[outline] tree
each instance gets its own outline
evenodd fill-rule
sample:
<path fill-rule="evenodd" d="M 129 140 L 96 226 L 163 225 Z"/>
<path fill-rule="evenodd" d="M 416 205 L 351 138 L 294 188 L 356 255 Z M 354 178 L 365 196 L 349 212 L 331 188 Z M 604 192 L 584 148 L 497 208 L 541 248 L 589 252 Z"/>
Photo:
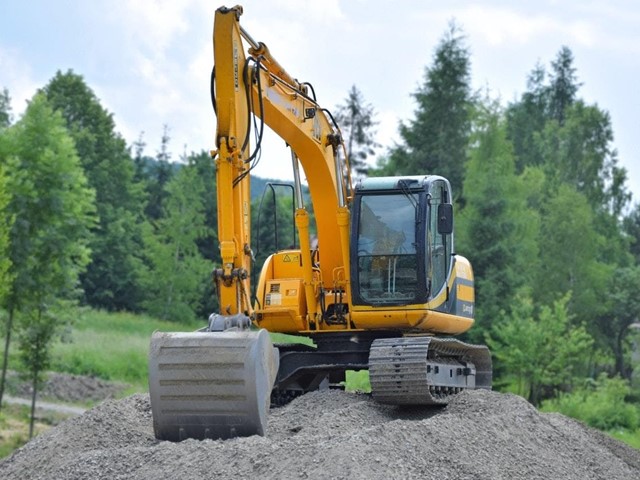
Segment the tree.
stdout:
<path fill-rule="evenodd" d="M 572 51 L 567 47 L 562 47 L 551 65 L 551 72 L 548 78 L 542 65 L 536 65 L 528 79 L 527 89 L 518 102 L 511 103 L 507 110 L 507 137 L 513 142 L 516 159 L 517 171 L 521 172 L 528 166 L 544 166 L 547 179 L 556 187 L 561 183 L 568 183 L 585 195 L 594 211 L 605 212 L 618 218 L 630 200 L 630 195 L 625 186 L 626 170 L 618 165 L 617 153 L 613 145 L 613 131 L 609 114 L 596 105 L 588 105 L 576 95 L 581 85 L 578 81 Z M 604 225 L 599 229 L 603 233 L 611 230 L 611 223 L 605 218 Z"/>
<path fill-rule="evenodd" d="M 615 359 L 615 373 L 627 379 L 631 379 L 632 368 L 625 359 L 624 342 L 630 325 L 640 320 L 640 298 L 638 294 L 640 290 L 640 266 L 635 265 L 631 267 L 618 268 L 611 279 L 611 287 L 607 289 L 609 300 L 608 310 L 605 321 L 601 322 L 602 336 L 610 347 Z"/>
<path fill-rule="evenodd" d="M 8 131 L 0 129 L 0 182 L 0 306 L 6 309 L 11 291 L 12 275 L 11 267 L 10 234 L 15 218 L 9 209 L 9 204 L 12 197 L 9 187 L 8 166 L 14 167 L 16 163 L 11 156 Z M 0 377 L 0 409 L 2 404 L 8 359 L 11 334 L 13 327 L 13 316 L 8 316 L 4 321 L 5 339 L 2 373 Z"/>
<path fill-rule="evenodd" d="M 566 111 L 575 101 L 577 92 L 581 84 L 577 81 L 576 70 L 573 65 L 574 61 L 573 53 L 568 47 L 562 46 L 555 59 L 551 64 L 552 70 L 550 78 L 549 95 L 549 113 L 550 117 L 558 122 L 558 124 L 563 125 Z"/>
<path fill-rule="evenodd" d="M 171 155 L 168 149 L 170 139 L 168 126 L 165 124 L 161 141 L 161 146 L 156 156 L 156 161 L 152 163 L 147 176 L 146 187 L 148 196 L 146 210 L 145 208 L 146 217 L 152 220 L 156 220 L 162 217 L 165 202 L 168 195 L 166 188 L 167 183 L 171 180 L 174 172 L 170 162 Z"/>
<path fill-rule="evenodd" d="M 571 185 L 579 192 L 584 194 L 593 210 L 598 211 L 610 211 L 610 207 L 615 210 L 614 214 L 618 215 L 629 200 L 629 195 L 623 187 L 626 173 L 618 164 L 617 153 L 613 147 L 613 132 L 609 114 L 596 106 L 590 106 L 579 100 L 565 111 L 563 124 L 554 119 L 547 122 L 539 138 L 539 148 L 545 160 L 545 168 L 548 178 L 556 186 L 560 183 Z M 615 187 L 613 192 L 611 186 Z"/>
<path fill-rule="evenodd" d="M 567 47 L 563 46 L 558 53 L 555 60 L 551 64 L 551 73 L 548 77 L 545 68 L 540 64 L 535 65 L 527 80 L 527 90 L 521 97 L 519 101 L 511 103 L 507 109 L 508 137 L 513 142 L 516 159 L 517 173 L 521 172 L 528 166 L 538 166 L 544 164 L 546 157 L 540 149 L 538 138 L 549 121 L 554 121 L 556 126 L 564 125 L 567 111 L 577 99 L 577 93 L 581 84 L 577 82 L 576 70 L 573 65 L 574 59 L 571 50 Z M 549 159 L 553 164 L 554 158 Z M 548 78 L 549 82 L 545 83 Z"/>
<path fill-rule="evenodd" d="M 553 302 L 552 306 L 543 305 L 538 309 L 534 309 L 532 300 L 526 296 L 516 298 L 510 312 L 494 325 L 487 338 L 487 342 L 495 358 L 511 380 L 518 394 L 525 396 L 534 405 L 539 405 L 544 389 L 550 387 L 556 388 L 568 385 L 575 381 L 576 372 L 590 354 L 593 340 L 583 326 L 572 327 L 567 307 L 569 295 Z"/>
<path fill-rule="evenodd" d="M 139 183 L 144 181 L 146 177 L 147 173 L 147 166 L 148 158 L 144 156 L 144 150 L 146 146 L 146 142 L 144 140 L 144 133 L 145 132 L 141 131 L 138 138 L 132 145 L 134 153 L 133 159 L 135 167 L 134 180 Z"/>
<path fill-rule="evenodd" d="M 22 313 L 21 331 L 28 331 L 35 320 L 39 324 L 38 329 L 46 328 L 55 332 L 56 323 L 50 313 L 59 300 L 71 298 L 77 293 L 78 278 L 90 260 L 89 242 L 91 237 L 90 230 L 95 221 L 94 191 L 89 187 L 74 146 L 60 114 L 53 112 L 43 94 L 37 94 L 30 102 L 22 119 L 7 131 L 5 153 L 13 164 L 9 176 L 9 190 L 11 194 L 8 211 L 15 218 L 10 234 L 11 285 L 3 305 L 8 312 L 5 330 L 5 354 L 0 389 L 0 403 L 4 387 L 10 341 L 16 313 Z M 37 348 L 41 350 L 49 337 L 43 337 Z M 39 353 L 46 357 L 46 350 Z"/>
<path fill-rule="evenodd" d="M 15 217 L 9 212 L 9 204 L 11 199 L 11 195 L 8 186 L 8 175 L 5 167 L 9 162 L 4 148 L 5 136 L 0 129 L 0 159 L 3 161 L 0 164 L 0 306 L 6 306 L 11 287 L 12 280 L 10 248 L 10 232 L 14 222 Z M 5 322 L 5 342 L 3 356 L 3 366 L 2 375 L 0 378 L 0 407 L 1 409 L 6 373 L 6 368 L 8 361 L 8 353 L 12 327 L 12 320 L 7 319 Z"/>
<path fill-rule="evenodd" d="M 568 306 L 572 314 L 591 329 L 595 328 L 595 320 L 603 311 L 605 305 L 602 301 L 601 292 L 605 291 L 612 272 L 612 266 L 600 261 L 600 253 L 605 245 L 605 240 L 595 229 L 593 211 L 590 209 L 586 198 L 570 186 L 563 184 L 554 192 L 544 192 L 545 201 L 542 205 L 541 226 L 539 242 L 540 254 L 540 266 L 534 286 L 534 298 L 541 303 L 562 297 L 568 292 L 573 292 Z"/>
<path fill-rule="evenodd" d="M 164 212 L 164 216 L 148 227 L 145 233 L 146 254 L 149 267 L 145 280 L 147 298 L 144 304 L 148 312 L 160 318 L 186 322 L 194 319 L 201 296 L 201 288 L 211 271 L 211 265 L 203 259 L 198 250 L 197 239 L 206 234 L 203 199 L 204 195 L 204 186 L 195 169 L 186 165 L 167 185 L 167 199 Z"/>
<path fill-rule="evenodd" d="M 527 191 L 522 180 L 515 175 L 514 159 L 510 143 L 506 139 L 505 127 L 495 106 L 488 106 L 478 121 L 477 132 L 474 138 L 474 147 L 467 168 L 464 186 L 465 207 L 457 218 L 457 251 L 469 257 L 474 269 L 477 289 L 478 307 L 476 313 L 477 327 L 469 333 L 474 341 L 481 341 L 485 332 L 489 330 L 494 319 L 509 308 L 512 299 L 518 290 L 530 284 L 537 261 L 537 239 L 539 224 L 538 215 L 527 206 Z"/>
<path fill-rule="evenodd" d="M 12 122 L 12 116 L 11 101 L 10 96 L 8 91 L 5 87 L 0 93 L 0 130 L 4 129 L 10 126 Z"/>
<path fill-rule="evenodd" d="M 359 175 L 366 175 L 370 168 L 367 162 L 367 158 L 375 154 L 375 149 L 380 146 L 374 139 L 375 132 L 373 128 L 378 124 L 375 120 L 375 110 L 370 104 L 366 104 L 359 89 L 353 84 L 343 104 L 338 106 L 335 118 L 341 129 L 346 146 L 347 154 L 350 163 L 351 169 Z"/>
<path fill-rule="evenodd" d="M 220 265 L 219 247 L 217 233 L 217 217 L 216 176 L 215 165 L 210 153 L 205 150 L 198 153 L 192 153 L 189 157 L 187 162 L 190 168 L 196 170 L 195 174 L 203 186 L 204 193 L 202 197 L 205 227 L 196 241 L 200 255 L 211 269 L 216 265 Z M 201 289 L 201 300 L 197 303 L 199 307 L 196 313 L 199 318 L 207 318 L 213 312 L 218 311 L 218 299 L 214 289 L 215 284 L 211 280 L 203 283 Z"/>
<path fill-rule="evenodd" d="M 141 264 L 140 260 L 142 249 L 141 226 L 143 217 L 144 195 L 142 187 L 134 183 L 134 165 L 125 142 L 115 131 L 113 116 L 102 107 L 99 100 L 80 75 L 69 71 L 65 73 L 58 72 L 43 90 L 54 109 L 61 113 L 75 142 L 79 157 L 90 185 L 96 192 L 97 215 L 99 219 L 91 245 L 92 257 L 89 267 L 81 277 L 86 302 L 91 306 L 113 310 L 125 309 L 137 310 L 143 293 L 140 289 L 139 274 Z"/>
<path fill-rule="evenodd" d="M 635 264 L 640 264 L 640 203 L 635 205 L 623 221 L 623 229 L 629 240 L 629 249 L 635 260 Z"/>
<path fill-rule="evenodd" d="M 407 123 L 401 123 L 399 128 L 402 143 L 391 149 L 389 160 L 380 173 L 389 174 L 437 174 L 448 178 L 452 185 L 454 192 L 461 191 L 470 131 L 470 117 L 473 103 L 470 86 L 470 54 L 460 30 L 453 22 L 436 48 L 433 66 L 426 69 L 424 83 L 413 96 L 417 103 L 415 118 Z"/>
<path fill-rule="evenodd" d="M 537 137 L 543 129 L 548 118 L 548 90 L 544 83 L 546 75 L 546 71 L 542 65 L 538 64 L 530 74 L 527 80 L 527 90 L 518 102 L 511 103 L 506 110 L 507 130 L 507 136 L 513 145 L 516 162 L 516 172 L 521 173 L 528 166 L 537 166 L 542 165 L 544 160 L 537 144 Z"/>
<path fill-rule="evenodd" d="M 43 305 L 35 305 L 28 310 L 28 316 L 23 327 L 20 332 L 19 339 L 20 360 L 28 372 L 27 376 L 31 383 L 31 408 L 29 430 L 29 438 L 33 437 L 37 393 L 44 379 L 44 373 L 50 365 L 50 352 L 51 342 L 56 332 L 57 318 Z"/>
<path fill-rule="evenodd" d="M 8 174 L 5 166 L 0 163 L 0 305 L 4 305 L 4 299 L 9 292 L 11 259 L 9 254 L 10 250 L 9 237 L 10 233 L 15 217 L 9 213 L 8 209 L 11 196 L 8 187 Z M 0 158 L 8 163 L 8 159 L 3 158 L 2 147 L 0 147 Z M 0 138 L 1 143 L 3 138 Z"/>

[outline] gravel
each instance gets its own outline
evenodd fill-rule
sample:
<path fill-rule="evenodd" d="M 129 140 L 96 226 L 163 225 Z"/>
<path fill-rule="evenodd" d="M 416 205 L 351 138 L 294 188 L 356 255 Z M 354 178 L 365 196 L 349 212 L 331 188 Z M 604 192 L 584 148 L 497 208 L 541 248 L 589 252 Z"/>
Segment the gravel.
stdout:
<path fill-rule="evenodd" d="M 462 392 L 445 408 L 401 408 L 376 404 L 369 396 L 335 391 L 325 391 L 304 395 L 283 408 L 271 410 L 267 435 L 214 441 L 160 442 L 154 439 L 148 395 L 135 395 L 118 401 L 108 400 L 79 417 L 71 419 L 41 435 L 0 463 L 0 478 L 8 480 L 49 479 L 172 479 L 179 478 L 290 479 L 297 478 L 328 479 L 558 479 L 639 479 L 640 475 L 640 452 L 562 415 L 540 413 L 519 396 L 487 391 Z"/>

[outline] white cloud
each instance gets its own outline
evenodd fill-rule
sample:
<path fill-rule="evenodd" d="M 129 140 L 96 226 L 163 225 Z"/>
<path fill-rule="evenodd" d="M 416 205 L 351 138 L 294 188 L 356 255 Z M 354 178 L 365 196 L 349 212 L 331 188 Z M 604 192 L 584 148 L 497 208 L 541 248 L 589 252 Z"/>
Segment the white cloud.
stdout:
<path fill-rule="evenodd" d="M 481 37 L 491 46 L 517 45 L 521 46 L 542 38 L 551 36 L 564 37 L 580 45 L 590 46 L 596 41 L 596 29 L 592 23 L 579 19 L 567 20 L 558 16 L 547 14 L 528 15 L 523 11 L 516 11 L 510 8 L 490 7 L 475 6 L 454 10 L 453 14 L 462 24 L 466 32 L 475 37 Z"/>
<path fill-rule="evenodd" d="M 12 109 L 16 121 L 26 108 L 26 101 L 30 99 L 35 93 L 42 83 L 34 78 L 35 76 L 30 66 L 21 60 L 21 57 L 18 52 L 7 49 L 0 46 L 0 72 L 2 72 L 2 76 L 0 88 L 7 88 L 11 97 Z"/>
<path fill-rule="evenodd" d="M 186 16 L 188 11 L 192 5 L 192 1 L 184 0 L 178 2 L 171 0 L 138 0 L 134 1 L 122 0 L 117 2 L 117 6 L 111 10 L 112 14 L 118 18 L 125 29 L 137 42 L 141 42 L 157 56 L 161 56 L 177 34 L 185 32 L 189 26 Z"/>
<path fill-rule="evenodd" d="M 315 0 L 274 0 L 270 7 L 279 10 L 283 13 L 291 15 L 300 20 L 306 22 L 311 29 L 314 25 L 320 25 L 334 22 L 338 20 L 342 20 L 344 17 L 339 0 L 325 0 L 321 1 Z M 310 21 L 314 23 L 307 23 Z"/>

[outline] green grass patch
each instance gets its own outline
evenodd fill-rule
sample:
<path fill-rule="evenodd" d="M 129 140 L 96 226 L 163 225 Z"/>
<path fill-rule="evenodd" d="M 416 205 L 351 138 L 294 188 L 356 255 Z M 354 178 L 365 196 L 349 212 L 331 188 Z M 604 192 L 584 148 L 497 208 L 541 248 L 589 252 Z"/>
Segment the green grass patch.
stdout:
<path fill-rule="evenodd" d="M 304 336 L 293 335 L 278 333 L 269 333 L 272 343 L 276 344 L 277 343 L 298 343 L 312 346 L 314 345 L 313 341 L 309 338 Z"/>
<path fill-rule="evenodd" d="M 640 429 L 632 432 L 627 430 L 615 430 L 608 433 L 615 438 L 637 449 L 640 449 Z"/>
<path fill-rule="evenodd" d="M 124 382 L 132 385 L 132 391 L 147 391 L 148 355 L 150 338 L 154 331 L 193 331 L 203 325 L 187 325 L 161 321 L 148 316 L 129 313 L 116 313 L 88 310 L 81 310 L 78 314 L 70 330 L 64 333 L 61 341 L 56 343 L 52 350 L 52 370 L 81 375 L 92 375 L 107 380 Z"/>
<path fill-rule="evenodd" d="M 584 385 L 569 393 L 562 393 L 556 398 L 544 401 L 541 407 L 542 412 L 556 411 L 570 417 L 578 419 L 590 426 L 603 431 L 625 430 L 630 431 L 636 431 L 640 426 L 640 411 L 637 405 L 626 401 L 631 392 L 628 382 L 618 377 L 608 378 L 606 374 L 602 374 L 595 380 L 588 379 Z"/>
<path fill-rule="evenodd" d="M 29 429 L 30 408 L 25 406 L 17 405 L 11 405 L 4 403 L 0 415 L 0 459 L 7 457 L 15 450 L 21 447 L 29 441 L 28 435 Z M 36 434 L 46 429 L 47 425 L 36 424 Z"/>
<path fill-rule="evenodd" d="M 347 371 L 346 376 L 345 387 L 347 391 L 354 391 L 367 393 L 371 392 L 371 387 L 369 379 L 369 374 L 368 370 L 362 370 L 358 371 Z"/>

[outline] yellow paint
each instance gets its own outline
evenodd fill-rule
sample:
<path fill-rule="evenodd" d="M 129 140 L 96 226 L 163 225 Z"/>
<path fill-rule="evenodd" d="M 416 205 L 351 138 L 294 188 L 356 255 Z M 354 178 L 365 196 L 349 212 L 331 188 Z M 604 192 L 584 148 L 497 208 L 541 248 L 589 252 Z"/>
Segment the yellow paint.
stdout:
<path fill-rule="evenodd" d="M 458 300 L 461 300 L 467 302 L 474 302 L 475 299 L 474 294 L 474 288 L 470 286 L 458 284 L 457 287 L 457 296 Z"/>

